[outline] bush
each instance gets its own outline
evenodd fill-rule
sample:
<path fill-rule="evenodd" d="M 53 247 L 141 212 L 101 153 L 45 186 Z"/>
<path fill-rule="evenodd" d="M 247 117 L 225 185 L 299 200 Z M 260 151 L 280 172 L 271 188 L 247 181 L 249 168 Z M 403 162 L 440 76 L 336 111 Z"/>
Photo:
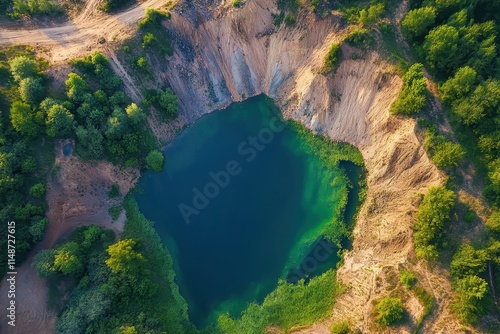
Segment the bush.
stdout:
<path fill-rule="evenodd" d="M 285 23 L 287 26 L 291 26 L 295 24 L 296 20 L 296 16 L 294 14 L 290 13 L 291 14 L 286 15 L 284 19 Z"/>
<path fill-rule="evenodd" d="M 407 73 L 403 77 L 403 88 L 398 97 L 391 106 L 390 111 L 393 114 L 403 114 L 407 115 L 413 113 L 418 113 L 422 111 L 426 104 L 426 100 L 427 90 L 426 81 L 423 75 L 423 64 L 416 63 L 410 67 Z"/>
<path fill-rule="evenodd" d="M 153 45 L 153 43 L 156 43 L 157 41 L 157 39 L 153 33 L 148 32 L 148 33 L 145 34 L 143 38 L 142 48 L 144 49 Z"/>
<path fill-rule="evenodd" d="M 21 79 L 19 86 L 19 93 L 22 100 L 27 103 L 34 107 L 36 107 L 43 97 L 44 95 L 44 88 L 41 83 L 41 79 L 37 78 L 29 78 Z"/>
<path fill-rule="evenodd" d="M 424 145 L 428 151 L 429 155 L 436 166 L 440 168 L 449 168 L 458 166 L 458 165 L 464 156 L 465 152 L 462 148 L 460 144 L 451 142 L 447 140 L 444 136 L 435 134 L 435 130 L 427 130 L 425 138 Z"/>
<path fill-rule="evenodd" d="M 380 325 L 384 327 L 392 325 L 396 323 L 402 319 L 404 311 L 402 303 L 399 298 L 385 297 L 380 300 L 376 306 L 377 316 L 377 321 Z"/>
<path fill-rule="evenodd" d="M 10 70 L 13 77 L 17 82 L 19 82 L 24 79 L 29 78 L 35 78 L 38 74 L 36 61 L 32 59 L 25 56 L 19 56 L 9 61 Z"/>
<path fill-rule="evenodd" d="M 325 74 L 330 72 L 333 71 L 339 59 L 339 57 L 341 49 L 341 44 L 337 43 L 333 43 L 330 47 L 330 48 L 325 58 L 323 66 L 321 70 L 321 73 Z"/>
<path fill-rule="evenodd" d="M 115 198 L 120 196 L 120 190 L 119 185 L 115 183 L 115 184 L 112 185 L 109 192 L 108 191 L 108 196 L 111 198 Z"/>
<path fill-rule="evenodd" d="M 29 193 L 32 196 L 36 198 L 43 199 L 45 196 L 46 191 L 45 186 L 43 183 L 37 183 L 30 188 Z"/>
<path fill-rule="evenodd" d="M 401 23 L 403 30 L 405 34 L 408 38 L 413 39 L 424 36 L 427 32 L 429 27 L 430 27 L 434 24 L 437 14 L 437 10 L 433 7 L 421 7 L 423 8 L 414 9 L 409 11 Z"/>
<path fill-rule="evenodd" d="M 415 231 L 414 235 L 416 255 L 421 258 L 429 260 L 434 260 L 438 258 L 439 254 L 438 249 L 442 241 L 444 230 L 444 224 L 450 219 L 451 209 L 455 206 L 456 196 L 454 192 L 443 187 L 430 187 L 422 202 L 417 212 L 417 221 L 414 227 Z"/>
<path fill-rule="evenodd" d="M 349 326 L 346 322 L 335 322 L 331 325 L 330 329 L 330 333 L 333 334 L 350 334 L 351 332 Z"/>
<path fill-rule="evenodd" d="M 364 26 L 368 26 L 372 25 L 378 21 L 381 17 L 385 10 L 385 7 L 383 3 L 372 4 L 368 9 L 363 9 L 359 12 L 359 16 L 358 21 L 360 23 Z"/>
<path fill-rule="evenodd" d="M 241 7 L 242 3 L 241 4 L 241 0 L 233 0 L 232 5 L 232 7 L 238 8 Z"/>
<path fill-rule="evenodd" d="M 404 285 L 407 289 L 411 289 L 413 285 L 417 282 L 417 280 L 416 276 L 412 273 L 406 270 L 401 270 L 399 275 L 399 279 L 400 283 Z"/>
<path fill-rule="evenodd" d="M 35 220 L 29 228 L 29 233 L 31 234 L 33 242 L 39 242 L 43 238 L 46 228 L 48 224 L 48 219 L 46 218 L 42 218 Z"/>
<path fill-rule="evenodd" d="M 160 26 L 162 21 L 170 18 L 170 14 L 159 11 L 155 9 L 149 8 L 145 10 L 145 17 L 139 23 L 139 28 L 143 29 L 146 28 L 152 28 Z"/>
<path fill-rule="evenodd" d="M 358 47 L 362 47 L 367 45 L 371 43 L 372 40 L 370 35 L 367 29 L 361 28 L 356 28 L 355 30 L 351 32 L 349 36 L 345 39 L 345 42 L 351 45 Z"/>
<path fill-rule="evenodd" d="M 149 153 L 146 159 L 146 161 L 148 168 L 155 170 L 153 171 L 161 172 L 163 168 L 164 161 L 164 157 L 162 153 L 156 150 L 154 150 Z"/>
<path fill-rule="evenodd" d="M 485 223 L 488 228 L 494 232 L 500 233 L 500 210 L 494 210 L 489 217 Z"/>

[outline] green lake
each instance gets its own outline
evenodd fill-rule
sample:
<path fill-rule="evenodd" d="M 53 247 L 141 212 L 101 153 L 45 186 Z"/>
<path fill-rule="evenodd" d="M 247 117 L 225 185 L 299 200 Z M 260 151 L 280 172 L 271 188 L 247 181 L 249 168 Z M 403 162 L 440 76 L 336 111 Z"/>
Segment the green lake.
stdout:
<path fill-rule="evenodd" d="M 278 110 L 270 99 L 264 96 L 258 96 L 203 117 L 187 128 L 165 149 L 165 165 L 161 173 L 146 172 L 140 182 L 138 191 L 135 196 L 141 211 L 147 218 L 155 222 L 155 228 L 172 255 L 180 292 L 187 301 L 191 320 L 200 328 L 214 322 L 219 314 L 228 312 L 237 317 L 251 301 L 262 302 L 265 296 L 275 289 L 280 278 L 293 282 L 318 275 L 335 265 L 338 260 L 335 246 L 321 238 L 327 227 L 339 212 L 352 217 L 357 201 L 357 178 L 361 168 L 346 162 L 327 167 L 319 157 L 309 152 L 296 128 L 283 121 Z"/>

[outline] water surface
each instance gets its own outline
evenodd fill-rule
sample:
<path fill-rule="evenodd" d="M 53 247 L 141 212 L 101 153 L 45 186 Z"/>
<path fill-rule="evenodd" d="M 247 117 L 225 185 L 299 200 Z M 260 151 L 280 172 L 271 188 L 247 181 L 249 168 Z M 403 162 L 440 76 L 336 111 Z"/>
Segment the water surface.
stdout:
<path fill-rule="evenodd" d="M 236 317 L 252 301 L 262 302 L 263 298 L 276 287 L 279 278 L 288 278 L 291 268 L 297 268 L 316 246 L 322 231 L 331 220 L 347 187 L 345 172 L 339 168 L 328 168 L 316 157 L 304 151 L 298 134 L 289 127 L 284 127 L 278 111 L 270 99 L 260 96 L 204 116 L 184 131 L 165 150 L 165 165 L 162 173 L 146 172 L 140 183 L 142 190 L 135 196 L 140 209 L 147 218 L 155 222 L 155 227 L 172 254 L 180 291 L 188 303 L 190 317 L 196 325 L 201 327 L 215 320 L 218 313 L 229 312 Z M 325 265 L 332 266 L 338 259 L 333 255 L 314 271 L 325 270 Z"/>

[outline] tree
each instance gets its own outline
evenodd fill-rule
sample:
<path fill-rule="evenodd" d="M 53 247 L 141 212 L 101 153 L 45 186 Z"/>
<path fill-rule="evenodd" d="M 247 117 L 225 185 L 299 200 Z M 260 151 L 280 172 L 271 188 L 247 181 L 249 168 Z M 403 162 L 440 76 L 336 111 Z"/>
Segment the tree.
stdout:
<path fill-rule="evenodd" d="M 120 273 L 133 273 L 137 272 L 140 267 L 145 262 L 144 256 L 140 253 L 134 250 L 134 248 L 136 245 L 136 241 L 132 239 L 123 239 L 114 244 L 110 245 L 106 250 L 109 256 L 109 257 L 105 262 L 109 269 L 115 274 Z"/>
<path fill-rule="evenodd" d="M 39 127 L 40 115 L 34 112 L 28 104 L 22 102 L 16 101 L 11 106 L 10 113 L 11 121 L 12 125 L 16 131 L 29 138 L 33 138 L 37 135 L 39 131 Z"/>
<path fill-rule="evenodd" d="M 143 110 L 134 103 L 131 103 L 125 110 L 126 113 L 131 124 L 136 127 L 140 126 L 146 119 L 147 117 Z"/>
<path fill-rule="evenodd" d="M 146 159 L 147 166 L 152 169 L 158 172 L 161 172 L 163 167 L 164 161 L 164 157 L 162 153 L 156 150 L 152 150 L 148 155 Z"/>
<path fill-rule="evenodd" d="M 494 210 L 489 217 L 486 222 L 486 226 L 491 230 L 495 232 L 500 232 L 500 210 Z"/>
<path fill-rule="evenodd" d="M 22 100 L 27 103 L 34 107 L 37 106 L 43 96 L 44 92 L 44 88 L 41 83 L 41 79 L 28 77 L 20 81 L 19 88 L 19 92 Z"/>
<path fill-rule="evenodd" d="M 407 72 L 403 77 L 403 88 L 398 97 L 391 106 L 390 112 L 394 114 L 408 114 L 421 112 L 426 104 L 426 100 L 427 90 L 426 81 L 423 74 L 423 64 L 416 63 L 409 68 Z"/>
<path fill-rule="evenodd" d="M 441 97 L 444 102 L 450 105 L 454 102 L 467 96 L 474 88 L 477 76 L 477 72 L 472 68 L 468 66 L 466 66 L 457 70 L 454 76 L 448 79 L 440 88 Z"/>
<path fill-rule="evenodd" d="M 364 26 L 368 26 L 372 25 L 378 21 L 383 13 L 385 9 L 385 7 L 383 3 L 377 3 L 370 6 L 370 7 L 366 9 L 362 9 L 359 13 L 359 22 Z"/>
<path fill-rule="evenodd" d="M 400 283 L 404 285 L 407 289 L 411 289 L 414 284 L 415 284 L 417 280 L 416 276 L 412 273 L 404 269 L 400 271 L 399 277 Z"/>
<path fill-rule="evenodd" d="M 423 36 L 427 33 L 428 28 L 434 25 L 435 20 L 437 15 L 437 10 L 433 7 L 422 7 L 416 9 L 410 10 L 401 23 L 406 36 L 412 39 Z"/>
<path fill-rule="evenodd" d="M 42 239 L 48 224 L 48 219 L 44 217 L 44 218 L 37 219 L 33 221 L 31 226 L 29 228 L 29 232 L 33 238 L 33 242 L 38 242 Z"/>
<path fill-rule="evenodd" d="M 166 89 L 165 91 L 159 90 L 158 93 L 158 102 L 159 106 L 165 110 L 168 117 L 172 117 L 173 118 L 177 116 L 178 110 L 179 108 L 178 103 L 178 99 L 177 97 L 171 89 Z"/>
<path fill-rule="evenodd" d="M 36 198 L 40 198 L 41 199 L 45 197 L 46 189 L 45 190 L 45 185 L 42 183 L 37 183 L 30 188 L 29 193 L 32 196 Z"/>
<path fill-rule="evenodd" d="M 17 82 L 19 82 L 24 79 L 29 78 L 35 78 L 38 74 L 36 61 L 32 59 L 25 56 L 19 56 L 9 61 L 10 70 L 13 77 Z"/>
<path fill-rule="evenodd" d="M 128 131 L 128 120 L 127 116 L 121 108 L 115 108 L 112 114 L 108 119 L 107 129 L 105 134 L 108 139 L 114 140 L 118 140 L 122 138 Z"/>
<path fill-rule="evenodd" d="M 55 251 L 54 264 L 53 266 L 55 270 L 62 272 L 65 275 L 71 276 L 79 274 L 83 269 L 83 264 L 78 257 L 77 252 L 78 254 L 79 246 L 74 242 L 68 242 Z"/>
<path fill-rule="evenodd" d="M 76 102 L 83 102 L 85 93 L 87 93 L 88 89 L 88 85 L 77 73 L 72 72 L 68 74 L 68 79 L 65 83 L 66 87 L 67 96 L 71 99 Z"/>
<path fill-rule="evenodd" d="M 465 152 L 462 148 L 460 144 L 451 142 L 441 135 L 436 135 L 434 130 L 428 130 L 426 134 L 424 144 L 435 165 L 440 168 L 447 168 L 456 167 L 464 156 Z"/>
<path fill-rule="evenodd" d="M 67 109 L 60 105 L 55 105 L 50 108 L 47 117 L 46 122 L 47 130 L 47 134 L 52 137 L 56 137 L 61 138 L 70 136 L 73 130 L 74 123 L 75 125 L 74 117 Z"/>
<path fill-rule="evenodd" d="M 42 250 L 37 254 L 33 258 L 32 266 L 37 270 L 38 274 L 42 277 L 49 277 L 54 276 L 55 270 L 53 266 L 55 255 L 55 249 L 49 249 L 47 250 Z"/>
<path fill-rule="evenodd" d="M 104 151 L 103 142 L 103 137 L 100 131 L 92 125 L 87 126 L 89 127 L 78 126 L 75 131 L 76 135 L 78 139 L 78 143 L 82 146 L 87 150 L 88 156 L 91 159 L 98 159 L 102 157 Z"/>
<path fill-rule="evenodd" d="M 483 82 L 479 85 L 476 88 L 470 95 L 453 105 L 452 110 L 460 119 L 465 125 L 478 125 L 486 116 L 495 117 L 496 113 L 496 109 L 500 106 L 500 81 L 492 79 Z"/>
<path fill-rule="evenodd" d="M 473 275 L 471 276 L 467 276 L 457 282 L 457 293 L 451 306 L 451 308 L 457 315 L 460 320 L 465 323 L 470 324 L 476 323 L 482 316 L 486 315 L 490 304 L 487 302 L 488 292 L 488 283 L 482 278 Z"/>
<path fill-rule="evenodd" d="M 321 73 L 325 74 L 330 72 L 333 71 L 333 70 L 339 59 L 339 55 L 341 50 L 341 45 L 338 43 L 332 43 L 324 61 L 323 68 L 321 69 Z"/>
<path fill-rule="evenodd" d="M 385 297 L 380 300 L 376 306 L 377 316 L 377 322 L 384 327 L 392 325 L 399 321 L 403 318 L 404 309 L 401 301 L 399 298 Z"/>
<path fill-rule="evenodd" d="M 464 277 L 472 275 L 479 275 L 483 273 L 486 269 L 487 253 L 483 250 L 477 250 L 468 243 L 462 244 L 454 255 L 450 267 L 451 274 L 454 280 L 465 278 Z"/>
<path fill-rule="evenodd" d="M 438 246 L 442 238 L 445 222 L 449 220 L 450 216 L 451 210 L 455 204 L 456 196 L 454 192 L 443 187 L 430 187 L 427 194 L 424 197 L 417 212 L 417 221 L 415 225 L 415 231 L 414 235 L 416 255 L 427 260 L 436 259 L 439 257 Z"/>
<path fill-rule="evenodd" d="M 459 42 L 459 33 L 457 29 L 448 25 L 441 25 L 431 30 L 425 39 L 423 46 L 426 55 L 426 59 L 432 67 L 448 73 L 454 70 L 457 65 L 457 54 Z"/>

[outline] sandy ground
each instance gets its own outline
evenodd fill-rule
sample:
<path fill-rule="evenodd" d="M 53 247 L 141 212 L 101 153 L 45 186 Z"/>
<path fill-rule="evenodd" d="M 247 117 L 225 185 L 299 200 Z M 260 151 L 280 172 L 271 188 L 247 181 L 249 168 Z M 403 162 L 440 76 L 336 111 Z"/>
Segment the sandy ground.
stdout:
<path fill-rule="evenodd" d="M 450 298 L 450 286 L 447 272 L 438 268 L 430 269 L 421 263 L 410 264 L 413 254 L 412 232 L 413 214 L 417 208 L 419 195 L 429 187 L 443 182 L 443 176 L 431 162 L 415 132 L 415 120 L 391 116 L 388 111 L 403 83 L 377 53 L 370 52 L 352 60 L 353 49 L 344 46 L 342 60 L 334 74 L 322 75 L 317 73 L 332 42 L 341 41 L 346 34 L 338 15 L 321 20 L 310 13 L 301 13 L 294 28 L 274 27 L 271 14 L 279 12 L 272 0 L 253 0 L 236 10 L 227 4 L 218 7 L 190 6 L 181 1 L 165 25 L 177 39 L 169 65 L 154 69 L 155 75 L 171 86 L 180 100 L 181 112 L 177 123 L 161 126 L 152 115 L 148 120 L 159 141 L 169 140 L 180 127 L 197 119 L 207 113 L 248 97 L 264 93 L 274 98 L 286 117 L 294 119 L 334 140 L 348 142 L 358 147 L 364 158 L 367 169 L 368 195 L 355 227 L 353 249 L 347 254 L 344 265 L 338 270 L 338 277 L 348 288 L 337 300 L 332 317 L 309 328 L 297 329 L 296 333 L 327 333 L 332 321 L 341 320 L 348 321 L 365 334 L 371 332 L 372 301 L 387 293 L 384 287 L 387 275 L 402 266 L 412 266 L 425 286 L 437 300 L 435 315 L 425 322 L 429 332 L 457 332 L 460 326 L 448 309 Z M 106 224 L 107 208 L 105 189 L 114 182 L 121 182 L 122 190 L 126 190 L 135 182 L 136 171 L 129 170 L 121 171 L 106 163 L 85 163 L 73 158 L 66 160 L 58 154 L 60 169 L 51 180 L 48 194 L 50 223 L 46 238 L 36 249 L 49 247 L 77 224 L 97 222 Z M 140 82 L 134 82 L 120 63 L 107 43 L 99 44 L 97 40 L 103 36 L 107 41 L 120 40 L 129 36 L 146 7 L 160 7 L 165 1 L 151 0 L 112 17 L 95 11 L 96 1 L 92 1 L 79 17 L 63 26 L 29 31 L 0 30 L 0 43 L 27 43 L 50 47 L 50 60 L 59 63 L 96 48 L 104 50 L 110 57 L 113 68 L 123 79 L 132 98 L 140 100 Z M 54 317 L 44 309 L 44 283 L 34 274 L 27 261 L 19 270 L 20 298 L 23 302 L 18 318 L 31 321 L 24 330 L 36 328 L 39 333 L 52 333 Z M 423 308 L 415 298 L 409 298 L 406 305 L 412 319 L 417 319 Z M 401 327 L 395 332 L 408 332 L 411 328 Z M 4 294 L 6 287 L 3 283 L 0 294 Z M 2 322 L 0 332 L 4 334 L 5 328 Z M 107 225 L 118 229 L 117 225 Z"/>

